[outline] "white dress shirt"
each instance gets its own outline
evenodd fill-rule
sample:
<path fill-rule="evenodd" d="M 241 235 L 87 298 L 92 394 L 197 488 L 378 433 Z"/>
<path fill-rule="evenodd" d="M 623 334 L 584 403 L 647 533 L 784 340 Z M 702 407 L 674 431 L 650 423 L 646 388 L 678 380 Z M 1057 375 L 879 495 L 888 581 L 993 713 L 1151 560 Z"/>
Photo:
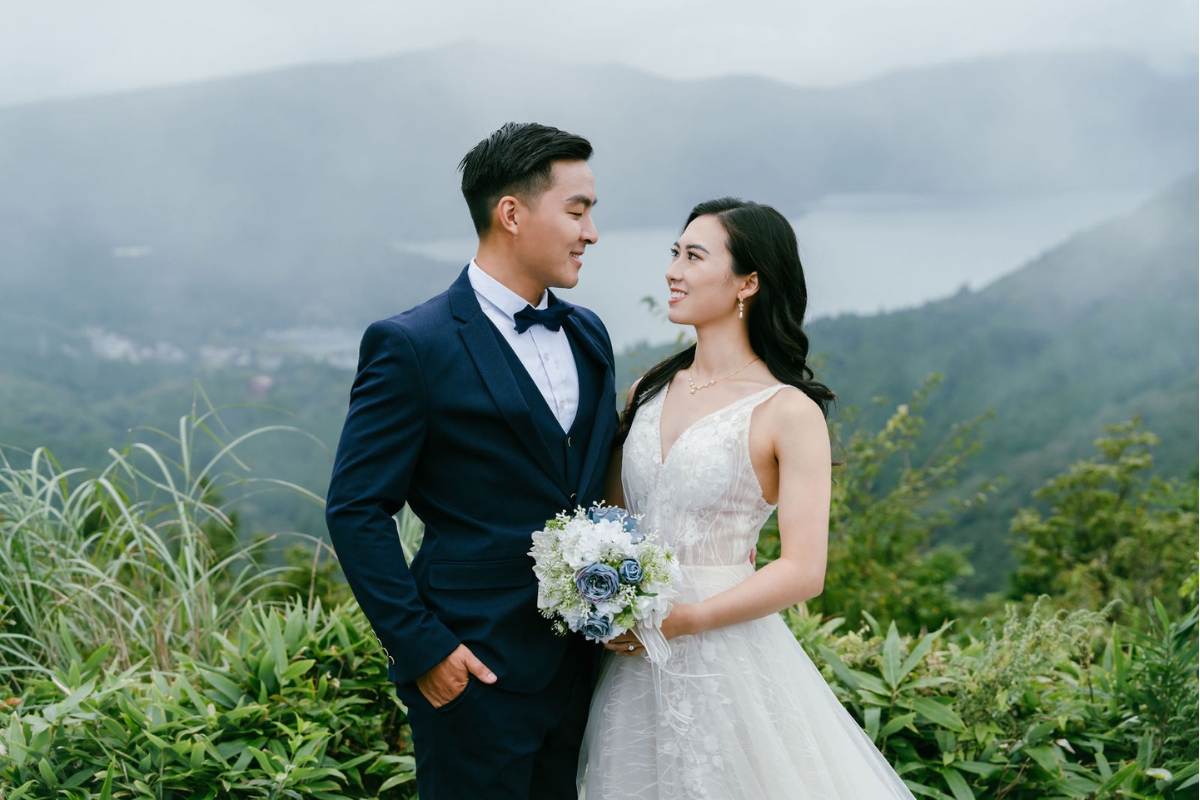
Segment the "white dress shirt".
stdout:
<path fill-rule="evenodd" d="M 523 333 L 517 333 L 514 316 L 528 305 L 527 301 L 490 276 L 472 259 L 468 268 L 468 278 L 483 311 L 504 337 L 534 382 L 564 431 L 569 430 L 576 416 L 579 400 L 579 383 L 576 363 L 565 328 L 553 332 L 541 325 L 532 325 Z M 536 308 L 545 309 L 548 305 L 548 293 L 544 293 Z"/>

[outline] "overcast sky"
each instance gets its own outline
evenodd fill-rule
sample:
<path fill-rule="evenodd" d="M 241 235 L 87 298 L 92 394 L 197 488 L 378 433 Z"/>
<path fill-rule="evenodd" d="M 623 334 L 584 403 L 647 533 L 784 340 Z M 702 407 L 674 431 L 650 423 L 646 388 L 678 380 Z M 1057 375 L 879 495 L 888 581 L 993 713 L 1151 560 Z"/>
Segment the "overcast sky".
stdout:
<path fill-rule="evenodd" d="M 609 0 L 593 3 L 565 3 L 560 0 L 473 0 L 458 2 L 353 0 L 0 0 L 0 104 L 190 80 L 315 61 L 356 59 L 465 41 L 515 46 L 557 58 L 621 63 L 668 77 L 684 78 L 748 72 L 799 84 L 822 85 L 850 82 L 898 68 L 1022 50 L 1113 48 L 1143 57 L 1163 71 L 1195 71 L 1198 17 L 1196 0 L 729 0 Z"/>

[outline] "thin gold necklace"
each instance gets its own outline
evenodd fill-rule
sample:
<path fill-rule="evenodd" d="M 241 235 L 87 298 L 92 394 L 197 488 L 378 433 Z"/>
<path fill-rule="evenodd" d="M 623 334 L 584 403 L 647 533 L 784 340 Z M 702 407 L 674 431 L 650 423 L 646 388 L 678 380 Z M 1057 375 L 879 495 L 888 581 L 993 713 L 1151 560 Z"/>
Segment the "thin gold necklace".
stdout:
<path fill-rule="evenodd" d="M 721 378 L 711 380 L 706 383 L 698 385 L 693 381 L 692 373 L 692 369 L 689 368 L 687 376 L 691 395 L 694 394 L 699 390 L 710 387 L 735 375 L 742 371 L 756 361 L 761 359 L 757 356 L 736 370 Z"/>

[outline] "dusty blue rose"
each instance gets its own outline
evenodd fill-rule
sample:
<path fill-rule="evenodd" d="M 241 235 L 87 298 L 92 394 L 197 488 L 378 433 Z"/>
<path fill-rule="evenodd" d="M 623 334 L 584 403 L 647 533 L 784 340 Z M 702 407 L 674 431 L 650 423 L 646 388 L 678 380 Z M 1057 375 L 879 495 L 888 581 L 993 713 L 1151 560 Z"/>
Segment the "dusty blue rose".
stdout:
<path fill-rule="evenodd" d="M 626 513 L 622 520 L 622 524 L 625 531 L 631 533 L 631 542 L 636 544 L 640 542 L 644 537 L 639 528 L 637 518 L 630 516 Z"/>
<path fill-rule="evenodd" d="M 588 513 L 590 521 L 597 522 L 606 520 L 615 521 L 621 523 L 624 530 L 632 534 L 631 539 L 633 543 L 638 543 L 644 538 L 638 528 L 638 520 L 630 515 L 624 508 L 608 506 L 604 507 L 592 507 Z"/>
<path fill-rule="evenodd" d="M 629 558 L 624 560 L 618 569 L 618 573 L 621 581 L 628 584 L 640 584 L 644 576 L 643 568 L 636 559 Z"/>
<path fill-rule="evenodd" d="M 610 634 L 612 625 L 610 620 L 605 616 L 597 614 L 590 614 L 583 623 L 580 630 L 586 637 L 601 640 Z"/>
<path fill-rule="evenodd" d="M 599 507 L 595 506 L 588 510 L 588 518 L 593 522 L 610 521 L 614 521 L 621 522 L 625 517 L 627 512 L 622 508 L 610 506 Z"/>
<path fill-rule="evenodd" d="M 605 601 L 613 597 L 619 588 L 620 578 L 617 570 L 603 563 L 596 563 L 584 568 L 576 577 L 575 584 L 582 597 L 590 602 L 596 603 Z"/>
<path fill-rule="evenodd" d="M 639 529 L 637 518 L 627 516 L 623 521 L 624 530 L 631 534 L 631 542 L 635 544 L 643 540 L 644 536 Z"/>

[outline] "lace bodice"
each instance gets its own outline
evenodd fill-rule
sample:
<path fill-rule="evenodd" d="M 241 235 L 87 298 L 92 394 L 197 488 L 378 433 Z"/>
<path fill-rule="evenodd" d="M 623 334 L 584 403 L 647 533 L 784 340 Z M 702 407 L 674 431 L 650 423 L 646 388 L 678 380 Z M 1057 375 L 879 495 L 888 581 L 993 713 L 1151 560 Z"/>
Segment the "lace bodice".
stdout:
<path fill-rule="evenodd" d="M 622 481 L 626 505 L 632 513 L 643 515 L 642 529 L 658 531 L 661 542 L 675 547 L 680 565 L 740 565 L 746 563 L 759 531 L 775 507 L 765 501 L 750 460 L 749 435 L 753 410 L 786 385 L 780 384 L 752 394 L 697 420 L 678 437 L 663 462 L 661 455 L 660 421 L 669 386 L 641 406 L 623 448 Z"/>

